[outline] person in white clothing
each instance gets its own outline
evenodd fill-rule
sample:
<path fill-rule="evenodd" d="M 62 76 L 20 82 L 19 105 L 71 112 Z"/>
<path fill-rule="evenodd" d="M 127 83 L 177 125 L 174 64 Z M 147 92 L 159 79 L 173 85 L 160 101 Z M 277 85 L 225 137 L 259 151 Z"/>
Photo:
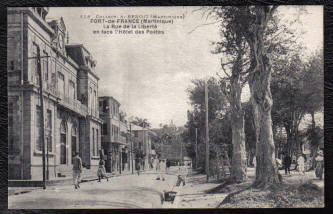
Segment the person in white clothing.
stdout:
<path fill-rule="evenodd" d="M 304 174 L 305 168 L 305 162 L 304 164 L 305 160 L 303 155 L 300 155 L 297 160 L 298 166 L 298 170 L 300 174 Z"/>
<path fill-rule="evenodd" d="M 166 161 L 163 159 L 160 163 L 160 178 L 163 182 L 165 179 L 164 175 L 166 172 Z"/>

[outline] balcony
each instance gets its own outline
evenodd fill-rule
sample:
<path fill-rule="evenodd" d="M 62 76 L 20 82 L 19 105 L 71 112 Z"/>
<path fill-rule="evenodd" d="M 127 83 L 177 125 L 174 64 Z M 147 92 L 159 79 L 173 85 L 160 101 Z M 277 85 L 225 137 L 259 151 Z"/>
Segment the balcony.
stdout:
<path fill-rule="evenodd" d="M 99 118 L 100 117 L 99 110 L 91 108 L 88 108 L 88 114 L 94 117 Z"/>
<path fill-rule="evenodd" d="M 127 144 L 126 139 L 126 137 L 120 136 L 112 136 L 111 139 L 112 143 L 120 144 L 125 145 Z"/>
<path fill-rule="evenodd" d="M 46 85 L 46 88 L 44 85 L 43 87 L 45 91 L 51 94 L 56 97 L 59 97 L 60 96 L 59 92 L 56 87 L 50 85 Z"/>
<path fill-rule="evenodd" d="M 73 111 L 82 115 L 82 116 L 86 116 L 88 114 L 88 110 L 87 106 L 84 105 L 79 101 L 75 99 L 69 97 L 59 92 L 58 91 L 60 100 L 59 103 L 65 107 Z"/>

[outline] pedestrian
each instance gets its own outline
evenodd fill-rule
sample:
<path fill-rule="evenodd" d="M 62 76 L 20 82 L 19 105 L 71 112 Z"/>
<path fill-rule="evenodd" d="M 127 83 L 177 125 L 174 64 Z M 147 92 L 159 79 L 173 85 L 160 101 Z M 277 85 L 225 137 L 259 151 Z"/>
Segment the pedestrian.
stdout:
<path fill-rule="evenodd" d="M 287 174 L 285 175 L 290 174 L 290 170 L 291 162 L 292 161 L 290 156 L 288 154 L 286 155 L 285 156 L 283 160 L 283 164 L 285 169 L 285 174 Z"/>
<path fill-rule="evenodd" d="M 101 182 L 101 180 L 104 176 L 107 180 L 108 182 L 108 176 L 106 174 L 105 165 L 105 161 L 101 158 L 99 162 L 99 167 L 97 173 L 98 178 L 98 182 Z"/>
<path fill-rule="evenodd" d="M 140 159 L 137 159 L 136 162 L 136 168 L 138 176 L 140 175 Z"/>
<path fill-rule="evenodd" d="M 80 157 L 79 156 L 78 152 L 76 152 L 74 157 L 73 158 L 73 182 L 75 189 L 80 188 L 80 184 L 79 186 L 82 170 L 82 161 Z"/>
<path fill-rule="evenodd" d="M 157 158 L 156 157 L 154 161 L 155 163 L 155 170 L 157 174 L 157 176 L 156 180 L 160 180 L 160 160 Z"/>
<path fill-rule="evenodd" d="M 304 165 L 305 160 L 303 154 L 300 154 L 297 160 L 298 168 L 299 173 L 304 175 L 305 167 L 305 163 Z"/>
<path fill-rule="evenodd" d="M 182 175 L 179 174 L 177 177 L 177 179 L 176 186 L 180 186 L 181 182 L 182 183 L 184 187 L 185 185 L 185 180 L 182 176 Z"/>
<path fill-rule="evenodd" d="M 160 162 L 158 158 L 155 158 L 154 161 L 154 166 L 155 164 L 154 168 L 155 166 L 155 171 L 158 172 L 160 168 L 160 163 L 159 165 Z"/>
<path fill-rule="evenodd" d="M 163 159 L 160 163 L 160 171 L 159 176 L 160 174 L 160 178 L 163 182 L 165 179 L 164 175 L 166 172 L 166 161 Z"/>
<path fill-rule="evenodd" d="M 167 174 L 169 172 L 170 164 L 171 166 L 170 160 L 166 160 L 166 168 Z"/>

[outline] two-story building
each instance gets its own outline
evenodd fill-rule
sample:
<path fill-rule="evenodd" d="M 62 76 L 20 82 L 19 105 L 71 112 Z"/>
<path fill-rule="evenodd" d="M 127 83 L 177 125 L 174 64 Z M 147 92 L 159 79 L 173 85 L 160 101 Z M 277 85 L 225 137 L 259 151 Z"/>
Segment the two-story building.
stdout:
<path fill-rule="evenodd" d="M 99 107 L 100 117 L 103 121 L 102 128 L 102 138 L 101 138 L 104 154 L 106 161 L 106 172 L 120 172 L 123 170 L 128 170 L 129 165 L 127 160 L 129 156 L 128 153 L 129 144 L 128 144 L 126 136 L 128 129 L 127 124 L 121 121 L 119 111 L 120 103 L 116 99 L 111 96 L 103 96 L 99 98 Z"/>
<path fill-rule="evenodd" d="M 143 153 L 143 159 L 141 164 L 143 168 L 143 169 L 147 169 L 151 168 L 152 148 L 151 150 L 152 142 L 152 136 L 154 133 L 147 128 L 146 128 L 132 124 L 131 130 L 132 130 L 135 139 L 136 145 L 135 143 L 135 148 L 138 152 L 139 150 L 142 155 Z"/>
<path fill-rule="evenodd" d="M 99 116 L 97 104 L 98 100 L 98 77 L 95 70 L 96 63 L 87 49 L 81 44 L 69 44 L 66 26 L 62 18 L 51 20 L 47 19 L 48 7 L 17 7 L 8 9 L 8 37 L 7 44 L 8 90 L 8 178 L 22 180 L 41 180 L 43 176 L 42 163 L 43 137 L 45 143 L 47 167 L 46 172 L 49 179 L 61 176 L 71 175 L 72 167 L 72 154 L 78 151 L 86 168 L 98 168 L 99 151 L 101 147 L 100 137 L 102 121 L 98 118 Z M 44 108 L 41 108 L 40 94 L 40 75 L 42 79 L 43 99 Z M 44 136 L 41 137 L 42 122 L 42 114 L 45 118 L 44 127 Z"/>

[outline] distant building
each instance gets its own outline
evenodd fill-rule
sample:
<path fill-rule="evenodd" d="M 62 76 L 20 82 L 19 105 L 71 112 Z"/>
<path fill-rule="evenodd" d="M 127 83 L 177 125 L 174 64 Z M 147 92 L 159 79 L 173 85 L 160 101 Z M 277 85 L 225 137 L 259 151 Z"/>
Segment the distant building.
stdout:
<path fill-rule="evenodd" d="M 51 179 L 60 176 L 70 176 L 72 172 L 72 155 L 78 151 L 86 168 L 98 168 L 101 122 L 97 108 L 98 86 L 98 77 L 95 70 L 96 63 L 87 49 L 81 44 L 72 45 L 68 43 L 68 34 L 63 18 L 50 20 L 46 18 L 49 10 L 45 7 L 16 7 L 8 9 L 7 62 L 8 74 L 8 178 L 24 180 L 42 180 L 42 157 L 41 114 L 45 117 L 44 128 L 45 134 L 44 138 L 47 155 L 47 177 Z M 42 75 L 43 97 L 44 108 L 42 110 L 39 96 L 40 86 L 38 67 L 39 64 Z"/>
<path fill-rule="evenodd" d="M 154 133 L 147 128 L 146 128 L 132 124 L 131 127 L 132 132 L 134 136 L 136 144 L 135 145 L 136 150 L 141 152 L 142 153 L 144 157 L 142 161 L 143 169 L 149 169 L 151 166 L 152 151 L 151 147 L 152 143 L 152 135 L 154 135 Z"/>
<path fill-rule="evenodd" d="M 126 137 L 128 129 L 127 124 L 121 121 L 120 118 L 119 111 L 120 103 L 115 99 L 111 96 L 104 96 L 99 98 L 99 107 L 100 117 L 103 121 L 102 130 L 102 146 L 104 153 L 106 161 L 106 168 L 107 172 L 114 172 L 124 170 L 130 170 L 129 157 L 129 144 L 127 141 Z"/>

